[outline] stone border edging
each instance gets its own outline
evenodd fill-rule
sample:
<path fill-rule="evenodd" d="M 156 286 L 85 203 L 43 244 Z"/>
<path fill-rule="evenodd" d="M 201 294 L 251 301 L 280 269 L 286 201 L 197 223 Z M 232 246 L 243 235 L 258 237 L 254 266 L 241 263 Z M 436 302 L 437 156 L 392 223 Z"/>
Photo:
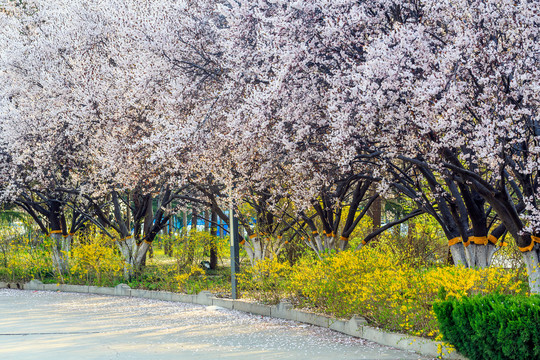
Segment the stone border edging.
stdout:
<path fill-rule="evenodd" d="M 335 319 L 330 317 L 293 309 L 292 305 L 287 303 L 281 303 L 277 305 L 265 305 L 238 300 L 226 299 L 213 297 L 211 292 L 203 291 L 195 295 L 158 291 L 131 289 L 127 284 L 120 284 L 113 288 L 81 285 L 53 284 L 44 284 L 38 280 L 33 280 L 25 284 L 0 282 L 0 288 L 6 288 L 26 290 L 58 291 L 80 293 L 87 293 L 103 295 L 136 297 L 167 301 L 190 303 L 208 306 L 212 305 L 234 310 L 265 316 L 301 322 L 331 329 L 338 332 L 372 341 L 379 344 L 416 352 L 423 355 L 437 357 L 441 356 L 445 359 L 468 360 L 453 349 L 449 349 L 441 342 L 409 335 L 388 332 L 369 326 L 364 318 L 354 317 L 348 321 Z"/>

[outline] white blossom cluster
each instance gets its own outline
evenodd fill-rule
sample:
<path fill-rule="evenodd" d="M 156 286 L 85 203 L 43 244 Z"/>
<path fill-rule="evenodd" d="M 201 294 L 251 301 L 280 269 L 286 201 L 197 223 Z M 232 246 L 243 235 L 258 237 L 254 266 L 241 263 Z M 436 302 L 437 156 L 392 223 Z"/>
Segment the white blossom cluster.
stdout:
<path fill-rule="evenodd" d="M 292 199 L 300 209 L 309 206 L 322 188 L 331 186 L 335 180 L 353 174 L 378 178 L 381 190 L 388 191 L 391 182 L 380 163 L 405 158 L 420 159 L 441 175 L 455 177 L 486 195 L 506 192 L 505 181 L 516 180 L 526 207 L 519 222 L 508 230 L 540 232 L 538 171 L 540 147 L 538 109 L 540 89 L 540 6 L 537 1 L 523 0 L 360 1 L 342 0 L 287 1 L 283 0 L 188 1 L 99 0 L 31 0 L 20 2 L 4 0 L 0 4 L 0 177 L 3 195 L 8 198 L 22 188 L 68 188 L 93 194 L 166 182 L 175 187 L 189 182 L 223 184 L 239 199 L 258 191 Z M 494 205 L 503 220 L 508 199 Z M 365 155 L 377 152 L 385 156 L 365 162 Z M 521 200 L 510 195 L 512 204 Z"/>

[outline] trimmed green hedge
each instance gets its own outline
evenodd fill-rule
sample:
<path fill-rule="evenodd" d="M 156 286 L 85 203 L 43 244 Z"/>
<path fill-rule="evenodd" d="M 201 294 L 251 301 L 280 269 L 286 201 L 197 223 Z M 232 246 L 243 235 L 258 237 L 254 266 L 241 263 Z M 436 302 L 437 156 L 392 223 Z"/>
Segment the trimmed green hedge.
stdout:
<path fill-rule="evenodd" d="M 485 296 L 466 297 L 458 300 L 452 299 L 436 303 L 433 307 L 438 319 L 440 329 L 445 340 L 454 345 L 459 352 L 472 360 L 483 359 L 493 360 L 498 359 L 540 359 L 540 296 L 516 296 L 494 294 Z"/>

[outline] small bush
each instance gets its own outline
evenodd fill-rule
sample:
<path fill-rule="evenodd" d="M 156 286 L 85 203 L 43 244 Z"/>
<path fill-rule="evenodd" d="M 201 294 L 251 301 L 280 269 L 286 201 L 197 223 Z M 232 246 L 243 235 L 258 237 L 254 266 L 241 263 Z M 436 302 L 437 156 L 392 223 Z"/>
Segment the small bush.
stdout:
<path fill-rule="evenodd" d="M 257 262 L 251 267 L 244 268 L 243 272 L 238 276 L 239 280 L 240 290 L 246 292 L 252 297 L 260 301 L 267 303 L 274 304 L 278 303 L 283 296 L 288 286 L 288 281 L 291 271 L 291 267 L 285 262 L 281 262 L 274 258 L 261 260 Z"/>
<path fill-rule="evenodd" d="M 122 278 L 125 265 L 121 257 L 118 253 L 109 239 L 103 236 L 93 236 L 80 243 L 73 247 L 70 262 L 71 266 L 70 271 L 70 282 L 75 283 L 95 284 L 99 286 L 109 285 L 113 284 L 115 280 Z"/>
<path fill-rule="evenodd" d="M 540 359 L 540 296 L 513 296 L 497 294 L 492 294 L 485 296 L 464 297 L 460 299 L 451 298 L 433 305 L 444 339 L 454 345 L 459 352 L 473 360 L 488 359 L 492 360 L 503 359 Z"/>
<path fill-rule="evenodd" d="M 440 227 L 431 216 L 424 214 L 410 220 L 402 226 L 396 226 L 390 230 L 383 233 L 377 237 L 376 246 L 379 251 L 389 254 L 393 258 L 402 263 L 415 267 L 429 267 L 442 264 L 446 261 L 448 248 L 446 239 Z M 401 232 L 401 228 L 406 229 L 405 233 Z"/>
<path fill-rule="evenodd" d="M 166 242 L 172 246 L 172 255 L 176 260 L 178 268 L 185 268 L 187 272 L 194 265 L 198 265 L 201 261 L 205 260 L 209 257 L 211 247 L 215 246 L 219 259 L 224 255 L 222 254 L 228 255 L 227 239 L 225 239 L 212 235 L 208 232 L 192 230 L 187 236 L 179 236 L 175 235 L 171 236 L 162 234 L 158 240 L 165 244 Z"/>
<path fill-rule="evenodd" d="M 518 272 L 494 268 L 478 270 L 453 267 L 449 266 L 418 269 L 376 249 L 366 247 L 359 251 L 345 251 L 333 256 L 329 256 L 320 260 L 304 259 L 293 268 L 287 285 L 289 293 L 293 293 L 299 305 L 318 309 L 330 314 L 346 318 L 356 314 L 366 317 L 372 324 L 393 331 L 398 331 L 420 336 L 436 337 L 438 333 L 437 321 L 432 309 L 433 304 L 439 297 L 439 290 L 443 287 L 449 296 L 458 297 L 497 291 L 513 294 L 523 292 L 521 276 Z"/>
<path fill-rule="evenodd" d="M 191 266 L 188 272 L 178 274 L 174 276 L 176 290 L 187 293 L 197 293 L 205 289 L 199 282 L 195 281 L 189 281 L 190 279 L 194 279 L 198 278 L 204 282 L 206 280 L 206 276 L 204 270 L 197 266 Z"/>
<path fill-rule="evenodd" d="M 47 277 L 52 275 L 54 271 L 50 254 L 48 250 L 48 244 L 32 239 L 19 237 L 14 241 L 10 242 L 0 264 L 0 281 L 29 281 L 33 279 L 39 279 L 43 280 Z"/>

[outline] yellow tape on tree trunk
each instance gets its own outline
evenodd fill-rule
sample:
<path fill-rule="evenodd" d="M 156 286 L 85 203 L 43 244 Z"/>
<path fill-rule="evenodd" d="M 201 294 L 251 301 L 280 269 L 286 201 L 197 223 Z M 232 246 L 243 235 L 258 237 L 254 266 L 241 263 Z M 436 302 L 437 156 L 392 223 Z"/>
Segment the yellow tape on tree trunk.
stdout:
<path fill-rule="evenodd" d="M 488 237 L 488 241 L 495 245 L 497 244 L 498 240 L 498 238 L 491 234 Z"/>
<path fill-rule="evenodd" d="M 348 237 L 342 236 L 341 235 L 340 240 L 347 242 L 349 240 Z"/>
<path fill-rule="evenodd" d="M 531 235 L 531 242 L 529 246 L 525 247 L 518 247 L 521 252 L 525 252 L 530 251 L 534 248 L 534 244 L 537 243 L 539 243 L 540 245 L 540 237 L 538 237 Z"/>
<path fill-rule="evenodd" d="M 253 234 L 249 236 L 249 239 L 252 239 L 258 236 L 255 234 Z"/>
<path fill-rule="evenodd" d="M 471 236 L 470 238 L 469 236 L 469 241 L 477 245 L 487 245 L 488 241 L 488 238 L 485 236 Z"/>
<path fill-rule="evenodd" d="M 451 239 L 450 239 L 448 243 L 448 246 L 452 246 L 460 242 L 462 242 L 462 238 L 460 237 L 456 237 Z"/>
<path fill-rule="evenodd" d="M 466 247 L 468 247 L 470 244 L 470 236 L 465 243 L 465 241 L 463 241 L 463 245 Z"/>
<path fill-rule="evenodd" d="M 530 245 L 526 247 L 518 247 L 518 249 L 522 252 L 527 252 L 532 250 L 534 246 L 534 241 L 531 241 Z"/>
<path fill-rule="evenodd" d="M 54 234 L 62 233 L 62 230 L 54 230 L 50 232 L 49 235 Z"/>
<path fill-rule="evenodd" d="M 362 240 L 362 244 L 365 245 L 367 244 L 365 240 Z"/>
<path fill-rule="evenodd" d="M 242 239 L 239 243 L 240 245 L 244 245 L 245 243 L 245 239 Z"/>

